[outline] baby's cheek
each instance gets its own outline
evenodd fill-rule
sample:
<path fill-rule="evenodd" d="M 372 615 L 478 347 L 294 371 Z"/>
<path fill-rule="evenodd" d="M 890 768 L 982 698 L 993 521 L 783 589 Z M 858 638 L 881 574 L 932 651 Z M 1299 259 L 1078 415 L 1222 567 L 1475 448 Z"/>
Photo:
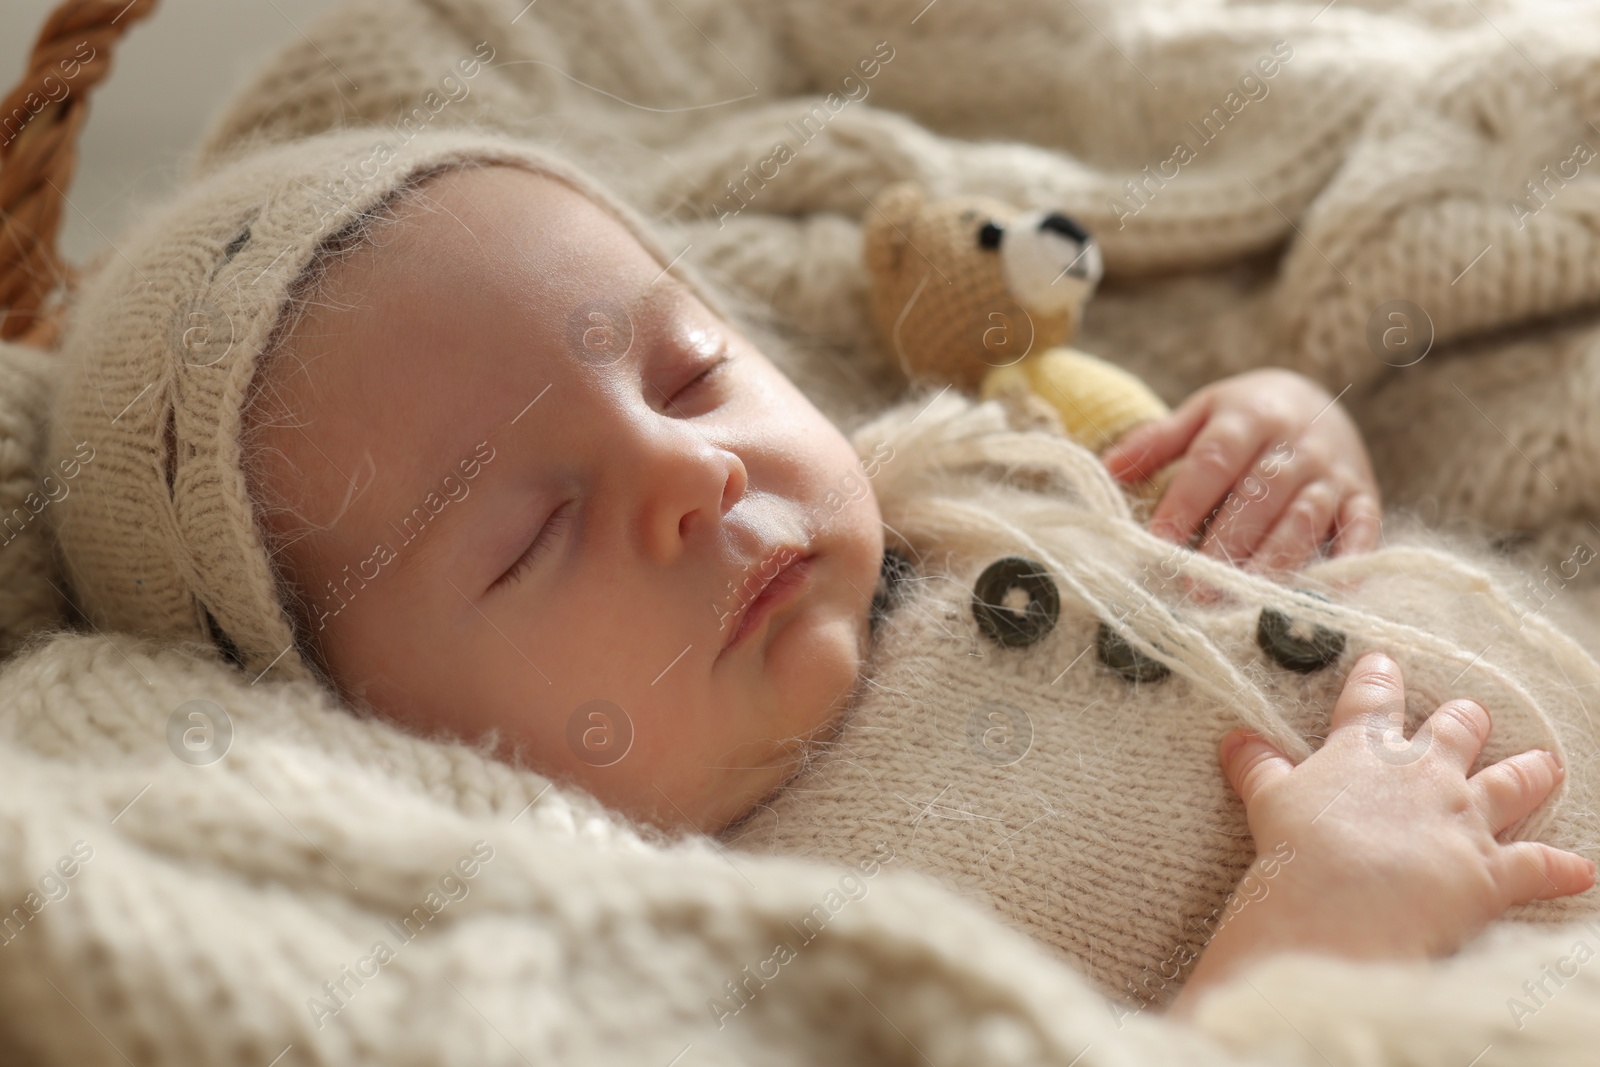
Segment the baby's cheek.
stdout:
<path fill-rule="evenodd" d="M 819 595 L 808 611 L 797 614 L 768 649 L 768 683 L 778 704 L 779 727 L 788 732 L 781 736 L 798 736 L 824 727 L 842 711 L 845 699 L 855 685 L 863 665 L 861 631 L 866 611 L 840 610 L 849 603 L 836 595 L 825 598 Z"/>
<path fill-rule="evenodd" d="M 808 467 L 798 475 L 802 485 L 807 529 L 826 546 L 829 542 L 851 553 L 855 567 L 860 567 L 864 557 L 872 556 L 871 565 L 875 571 L 882 560 L 882 519 L 876 495 L 875 481 L 880 477 L 887 463 L 893 463 L 893 451 L 885 444 L 877 453 L 860 456 L 829 425 L 826 432 L 837 440 L 822 439 L 813 443 Z"/>

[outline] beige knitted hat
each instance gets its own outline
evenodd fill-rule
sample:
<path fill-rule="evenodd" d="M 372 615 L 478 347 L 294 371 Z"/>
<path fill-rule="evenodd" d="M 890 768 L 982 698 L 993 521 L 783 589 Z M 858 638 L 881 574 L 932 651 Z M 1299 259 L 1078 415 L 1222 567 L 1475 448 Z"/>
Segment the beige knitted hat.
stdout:
<path fill-rule="evenodd" d="M 406 141 L 387 128 L 342 130 L 263 150 L 200 178 L 119 242 L 81 292 L 64 336 L 48 444 L 48 466 L 66 458 L 78 468 L 69 493 L 49 510 L 74 602 L 94 627 L 214 644 L 253 677 L 308 678 L 317 674 L 296 647 L 291 616 L 280 600 L 264 539 L 258 531 L 240 463 L 242 411 L 259 358 L 272 339 L 296 284 L 331 240 L 383 206 L 390 195 L 435 170 L 477 161 L 519 165 L 566 181 L 614 213 L 663 265 L 669 261 L 644 220 L 571 164 L 531 145 L 479 131 L 423 132 Z M 688 271 L 674 271 L 719 312 L 722 307 Z"/>

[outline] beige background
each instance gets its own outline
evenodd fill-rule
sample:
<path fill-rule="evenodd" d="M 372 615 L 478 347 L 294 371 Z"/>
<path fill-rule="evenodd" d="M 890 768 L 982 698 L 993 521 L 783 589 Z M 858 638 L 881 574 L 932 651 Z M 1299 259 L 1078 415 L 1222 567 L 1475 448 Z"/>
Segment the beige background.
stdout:
<path fill-rule="evenodd" d="M 94 94 L 61 236 L 61 249 L 68 260 L 79 261 L 112 239 L 139 207 L 166 193 L 213 111 L 262 59 L 291 38 L 333 0 L 163 0 L 153 14 L 133 27 L 117 51 L 112 73 Z M 39 28 L 55 5 L 51 0 L 0 0 L 0 83 L 7 92 L 20 76 Z"/>

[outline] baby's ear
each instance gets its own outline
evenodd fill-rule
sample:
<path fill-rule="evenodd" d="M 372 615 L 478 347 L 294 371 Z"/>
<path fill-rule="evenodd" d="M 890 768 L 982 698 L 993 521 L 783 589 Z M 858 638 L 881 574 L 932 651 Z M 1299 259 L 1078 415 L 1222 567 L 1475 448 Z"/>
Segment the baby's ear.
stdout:
<path fill-rule="evenodd" d="M 863 220 L 864 261 L 869 272 L 875 279 L 886 280 L 898 273 L 908 239 L 906 235 L 912 227 L 914 220 L 925 204 L 925 195 L 920 186 L 911 182 L 900 182 L 880 190 L 866 210 Z"/>

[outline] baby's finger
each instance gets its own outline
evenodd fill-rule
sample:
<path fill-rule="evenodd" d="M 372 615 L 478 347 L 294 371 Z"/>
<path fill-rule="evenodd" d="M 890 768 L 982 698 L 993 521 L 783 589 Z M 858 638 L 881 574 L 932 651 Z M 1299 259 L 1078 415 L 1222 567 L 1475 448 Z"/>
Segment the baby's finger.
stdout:
<path fill-rule="evenodd" d="M 1550 899 L 1584 892 L 1595 884 L 1596 870 L 1593 861 L 1539 842 L 1520 841 L 1509 844 L 1498 852 L 1498 869 L 1496 879 L 1508 906 L 1535 900 Z"/>
<path fill-rule="evenodd" d="M 1204 425 L 1210 414 L 1210 402 L 1196 402 L 1182 405 L 1167 416 L 1144 423 L 1121 437 L 1104 452 L 1103 460 L 1112 476 L 1122 481 L 1135 481 L 1147 479 L 1184 453 L 1195 435 Z"/>
<path fill-rule="evenodd" d="M 1405 702 L 1404 680 L 1399 664 L 1383 653 L 1374 651 L 1363 655 L 1352 668 L 1331 714 L 1330 735 L 1353 725 L 1361 729 L 1379 731 L 1404 722 Z"/>
<path fill-rule="evenodd" d="M 1219 758 L 1225 775 L 1231 786 L 1248 808 L 1262 789 L 1271 782 L 1286 776 L 1293 770 L 1293 765 L 1282 752 L 1255 733 L 1239 728 L 1225 735 L 1219 746 Z"/>
<path fill-rule="evenodd" d="M 1365 491 L 1357 491 L 1346 496 L 1340 503 L 1335 524 L 1336 532 L 1330 555 L 1337 556 L 1372 551 L 1381 544 L 1382 518 L 1381 506 L 1376 494 Z"/>
<path fill-rule="evenodd" d="M 1224 495 L 1259 453 L 1262 443 L 1263 427 L 1227 412 L 1209 420 L 1184 455 L 1169 486 L 1151 517 L 1151 530 L 1181 543 L 1187 541 L 1221 502 Z"/>
<path fill-rule="evenodd" d="M 1474 797 L 1474 805 L 1484 816 L 1492 832 L 1497 834 L 1529 814 L 1544 801 L 1562 778 L 1564 772 L 1554 754 L 1541 748 L 1517 754 L 1486 767 L 1467 780 Z"/>
<path fill-rule="evenodd" d="M 1480 754 L 1493 725 L 1489 712 L 1478 703 L 1469 699 L 1454 699 L 1440 705 L 1418 730 L 1427 731 L 1431 739 L 1430 750 L 1437 753 L 1465 773 L 1469 770 Z"/>
<path fill-rule="evenodd" d="M 1250 558 L 1314 473 L 1305 465 L 1289 469 L 1280 469 L 1270 477 L 1263 473 L 1268 467 L 1262 460 L 1269 452 L 1264 450 L 1231 488 L 1199 549 L 1207 554 L 1241 563 Z"/>
<path fill-rule="evenodd" d="M 1256 548 L 1246 566 L 1252 570 L 1264 572 L 1284 571 L 1298 568 L 1314 555 L 1332 521 L 1336 505 L 1336 492 L 1331 484 L 1325 481 L 1318 481 L 1304 487 Z"/>

